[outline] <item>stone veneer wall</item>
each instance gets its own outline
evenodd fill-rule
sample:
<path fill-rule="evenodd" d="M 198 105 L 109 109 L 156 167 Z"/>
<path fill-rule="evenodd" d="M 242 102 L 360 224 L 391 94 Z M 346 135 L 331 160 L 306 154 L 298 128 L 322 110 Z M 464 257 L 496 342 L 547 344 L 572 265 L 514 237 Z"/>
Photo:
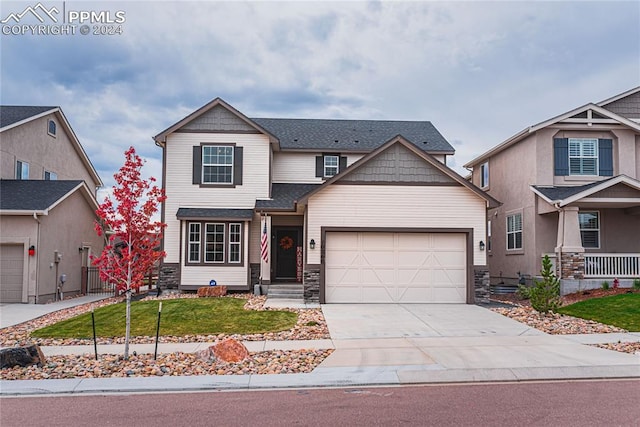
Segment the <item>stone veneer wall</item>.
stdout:
<path fill-rule="evenodd" d="M 319 302 L 320 278 L 320 266 L 316 267 L 307 267 L 304 271 L 303 276 L 304 298 L 305 302 Z"/>
<path fill-rule="evenodd" d="M 561 270 L 560 279 L 584 279 L 585 262 L 584 257 L 584 253 L 577 253 L 570 252 L 566 253 L 561 253 Z"/>
<path fill-rule="evenodd" d="M 490 296 L 490 279 L 489 270 L 487 266 L 474 266 L 474 288 L 475 302 L 476 304 L 483 303 L 488 303 Z"/>
<path fill-rule="evenodd" d="M 178 289 L 180 282 L 180 269 L 178 263 L 163 263 L 160 268 L 159 275 L 158 284 L 157 286 L 164 290 L 165 289 Z"/>
<path fill-rule="evenodd" d="M 253 289 L 253 285 L 261 283 L 260 282 L 260 264 L 258 263 L 252 263 L 249 265 L 250 271 L 250 281 L 251 289 Z"/>

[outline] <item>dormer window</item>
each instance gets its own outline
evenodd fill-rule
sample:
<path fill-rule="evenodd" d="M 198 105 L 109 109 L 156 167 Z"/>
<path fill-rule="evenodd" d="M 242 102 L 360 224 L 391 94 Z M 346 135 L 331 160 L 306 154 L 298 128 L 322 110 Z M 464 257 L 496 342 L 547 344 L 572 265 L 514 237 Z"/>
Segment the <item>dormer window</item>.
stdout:
<path fill-rule="evenodd" d="M 49 120 L 48 123 L 48 134 L 51 136 L 55 137 L 56 135 L 57 126 L 55 122 L 53 120 Z"/>

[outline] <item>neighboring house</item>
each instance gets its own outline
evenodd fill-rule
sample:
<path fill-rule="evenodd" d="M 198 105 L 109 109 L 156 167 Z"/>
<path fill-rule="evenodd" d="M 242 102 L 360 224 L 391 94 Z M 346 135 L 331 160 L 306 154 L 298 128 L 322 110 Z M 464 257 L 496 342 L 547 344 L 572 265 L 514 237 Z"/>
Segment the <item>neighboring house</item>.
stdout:
<path fill-rule="evenodd" d="M 90 254 L 102 252 L 103 240 L 97 236 L 93 228 L 97 206 L 96 193 L 102 182 L 59 107 L 15 106 L 0 106 L 0 302 L 45 303 L 54 299 L 60 276 L 67 275 L 62 290 L 67 295 L 81 292 L 81 267 L 88 266 Z"/>
<path fill-rule="evenodd" d="M 292 119 L 251 119 L 218 98 L 153 137 L 163 151 L 163 184 L 167 197 L 161 216 L 167 224 L 164 239 L 165 257 L 160 276 L 161 286 L 192 290 L 214 281 L 233 290 L 248 290 L 258 283 L 272 287 L 288 282 L 309 301 L 332 302 L 427 302 L 474 303 L 477 294 L 486 299 L 488 288 L 488 274 L 484 249 L 487 208 L 499 203 L 447 167 L 445 158 L 455 151 L 430 122 Z"/>
<path fill-rule="evenodd" d="M 605 279 L 611 283 L 615 277 L 628 284 L 640 274 L 640 86 L 597 104 L 588 104 L 523 130 L 465 165 L 472 170 L 472 181 L 504 204 L 489 212 L 489 229 L 490 237 L 489 264 L 493 284 L 523 275 L 539 276 L 542 258 L 546 253 L 555 260 L 558 275 L 562 278 L 562 291 L 566 293 L 579 289 L 599 287 Z"/>

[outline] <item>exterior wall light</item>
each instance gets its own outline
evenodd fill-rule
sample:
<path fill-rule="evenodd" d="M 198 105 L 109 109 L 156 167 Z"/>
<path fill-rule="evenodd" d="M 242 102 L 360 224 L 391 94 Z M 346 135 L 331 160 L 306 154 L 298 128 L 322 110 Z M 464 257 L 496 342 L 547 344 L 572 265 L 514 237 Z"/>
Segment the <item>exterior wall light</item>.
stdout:
<path fill-rule="evenodd" d="M 479 243 L 479 247 L 480 251 L 484 251 L 485 249 L 485 245 L 484 241 L 480 241 Z"/>
<path fill-rule="evenodd" d="M 30 256 L 34 256 L 35 254 L 35 247 L 36 246 L 32 245 L 28 248 L 28 255 Z"/>
<path fill-rule="evenodd" d="M 310 249 L 315 249 L 315 247 L 316 243 L 314 239 L 311 239 L 309 243 Z"/>

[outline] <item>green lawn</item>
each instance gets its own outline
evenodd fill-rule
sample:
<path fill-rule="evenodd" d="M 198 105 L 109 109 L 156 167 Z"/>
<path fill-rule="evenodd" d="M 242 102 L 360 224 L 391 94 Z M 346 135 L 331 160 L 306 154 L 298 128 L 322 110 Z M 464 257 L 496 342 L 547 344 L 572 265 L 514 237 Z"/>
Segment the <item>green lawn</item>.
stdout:
<path fill-rule="evenodd" d="M 632 294 L 623 294 L 599 298 L 588 299 L 559 309 L 558 312 L 564 314 L 585 319 L 595 320 L 601 323 L 616 326 L 633 332 L 640 331 L 640 293 L 634 293 Z"/>
<path fill-rule="evenodd" d="M 247 334 L 286 330 L 291 328 L 297 323 L 297 313 L 283 311 L 256 311 L 243 309 L 244 300 L 233 298 L 200 298 L 188 299 L 163 300 L 160 335 L 173 335 L 177 336 L 199 334 Z M 92 338 L 92 330 L 91 313 L 87 313 L 32 332 L 31 336 L 45 338 Z M 109 337 L 124 336 L 126 303 L 119 303 L 95 309 L 96 331 L 98 337 Z M 155 336 L 157 322 L 158 300 L 131 302 L 131 336 Z"/>

